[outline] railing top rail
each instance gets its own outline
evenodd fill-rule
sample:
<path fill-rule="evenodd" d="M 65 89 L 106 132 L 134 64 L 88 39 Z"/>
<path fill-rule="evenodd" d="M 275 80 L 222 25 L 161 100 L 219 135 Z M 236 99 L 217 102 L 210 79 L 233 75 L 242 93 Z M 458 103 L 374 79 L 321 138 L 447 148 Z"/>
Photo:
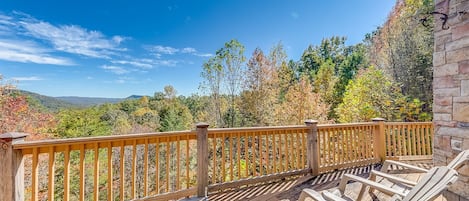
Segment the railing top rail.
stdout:
<path fill-rule="evenodd" d="M 85 137 L 62 139 L 53 139 L 33 141 L 26 141 L 15 143 L 13 146 L 14 149 L 25 149 L 37 147 L 49 146 L 66 145 L 77 144 L 98 143 L 109 142 L 130 140 L 147 139 L 155 138 L 174 137 L 185 135 L 196 135 L 195 131 L 185 130 L 187 131 L 162 132 L 150 133 L 129 134 L 121 135 L 104 136 L 94 137 Z"/>
<path fill-rule="evenodd" d="M 376 125 L 375 123 L 371 122 L 364 122 L 362 123 L 353 123 L 337 124 L 322 124 L 318 125 L 318 129 L 331 128 L 343 128 L 348 127 L 365 126 Z"/>
<path fill-rule="evenodd" d="M 432 122 L 385 122 L 385 125 L 431 125 L 434 123 Z"/>
<path fill-rule="evenodd" d="M 292 125 L 290 126 L 282 126 L 262 127 L 252 127 L 232 128 L 220 128 L 208 129 L 208 133 L 225 133 L 242 132 L 246 132 L 265 131 L 286 130 L 303 129 L 307 129 L 308 127 L 304 125 Z"/>

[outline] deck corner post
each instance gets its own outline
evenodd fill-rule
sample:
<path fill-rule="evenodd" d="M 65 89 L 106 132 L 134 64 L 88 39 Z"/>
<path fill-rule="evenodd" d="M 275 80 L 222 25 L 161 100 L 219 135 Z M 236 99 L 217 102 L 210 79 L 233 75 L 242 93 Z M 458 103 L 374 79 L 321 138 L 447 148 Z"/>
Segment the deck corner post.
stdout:
<path fill-rule="evenodd" d="M 209 158 L 208 155 L 208 130 L 209 124 L 205 123 L 197 123 L 196 125 L 197 139 L 197 197 L 205 197 L 207 192 L 209 179 L 208 176 L 208 162 Z"/>
<path fill-rule="evenodd" d="M 315 176 L 319 175 L 319 143 L 317 139 L 318 139 L 318 131 L 317 124 L 318 126 L 318 121 L 309 119 L 304 122 L 308 128 L 307 135 L 307 164 L 309 169 L 310 167 L 311 171 L 311 175 Z"/>
<path fill-rule="evenodd" d="M 24 133 L 10 132 L 12 133 L 8 133 L 0 134 L 0 178 L 2 178 L 2 183 L 0 186 L 0 193 L 2 200 L 7 201 L 24 201 L 24 165 L 22 151 L 13 149 L 13 144 L 20 142 L 25 140 L 23 139 L 29 135 Z"/>
<path fill-rule="evenodd" d="M 375 158 L 380 160 L 382 163 L 386 158 L 386 150 L 385 133 L 385 129 L 384 124 L 386 120 L 383 118 L 372 118 L 374 119 L 370 119 L 378 126 L 375 126 L 373 137 L 373 142 L 374 154 Z"/>

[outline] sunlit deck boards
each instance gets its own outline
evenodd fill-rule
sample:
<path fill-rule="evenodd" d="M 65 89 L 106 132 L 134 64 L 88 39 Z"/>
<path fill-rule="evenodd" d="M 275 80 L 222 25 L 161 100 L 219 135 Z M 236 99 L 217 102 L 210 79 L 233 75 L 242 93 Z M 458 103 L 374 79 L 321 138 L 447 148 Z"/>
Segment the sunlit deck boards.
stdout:
<path fill-rule="evenodd" d="M 209 195 L 209 200 L 260 200 L 270 200 L 297 201 L 302 189 L 309 188 L 319 191 L 336 187 L 338 184 L 342 175 L 346 173 L 349 173 L 361 176 L 367 178 L 372 168 L 379 169 L 380 165 L 368 166 L 357 168 L 342 170 L 324 174 L 314 178 L 306 176 L 274 183 L 244 188 L 222 193 L 213 193 Z M 402 170 L 394 170 L 392 173 L 404 178 L 415 181 L 420 178 L 421 174 Z M 374 190 L 374 193 L 366 193 L 364 200 L 368 201 L 377 200 L 386 200 L 390 197 L 386 195 Z M 360 184 L 354 182 L 347 185 L 346 191 L 346 195 L 355 198 L 359 192 Z M 432 167 L 432 161 L 406 161 L 408 163 L 428 169 Z M 444 197 L 440 196 L 436 201 L 447 201 Z M 394 184 L 393 188 L 401 189 L 403 188 Z M 386 181 L 382 181 L 382 183 L 390 185 L 392 184 Z"/>

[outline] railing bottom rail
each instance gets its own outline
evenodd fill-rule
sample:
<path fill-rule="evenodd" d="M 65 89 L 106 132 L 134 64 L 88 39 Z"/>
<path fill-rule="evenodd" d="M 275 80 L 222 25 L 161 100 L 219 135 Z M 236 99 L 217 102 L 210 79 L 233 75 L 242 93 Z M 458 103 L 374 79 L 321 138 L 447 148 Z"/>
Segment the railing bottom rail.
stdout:
<path fill-rule="evenodd" d="M 143 198 L 139 199 L 134 199 L 137 201 L 159 201 L 176 200 L 185 197 L 189 197 L 195 195 L 197 190 L 194 186 L 193 188 L 186 189 L 172 192 L 160 194 L 153 196 Z"/>
<path fill-rule="evenodd" d="M 310 173 L 311 173 L 311 169 L 307 168 L 308 169 L 297 170 L 280 173 L 267 175 L 251 178 L 238 180 L 230 182 L 221 183 L 217 184 L 213 184 L 208 186 L 208 191 L 211 192 L 219 191 L 229 189 L 238 188 L 249 185 L 252 185 L 265 182 L 271 182 L 277 180 L 284 179 L 288 177 L 299 175 L 304 175 Z"/>

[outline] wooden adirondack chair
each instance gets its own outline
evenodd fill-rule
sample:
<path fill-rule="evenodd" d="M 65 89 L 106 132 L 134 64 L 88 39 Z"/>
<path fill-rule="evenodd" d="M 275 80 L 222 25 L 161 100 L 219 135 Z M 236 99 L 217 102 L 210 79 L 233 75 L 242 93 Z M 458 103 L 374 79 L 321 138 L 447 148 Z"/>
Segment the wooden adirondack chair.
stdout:
<path fill-rule="evenodd" d="M 391 175 L 393 174 L 388 174 L 392 165 L 412 170 L 416 172 L 425 173 L 429 170 L 401 162 L 390 160 L 385 160 L 380 171 L 372 170 L 370 173 L 369 180 L 376 181 L 377 176 L 384 178 L 392 182 L 396 183 L 400 183 L 412 186 L 414 186 L 418 183 L 411 181 L 398 177 Z M 457 155 L 446 167 L 451 169 L 458 170 L 461 166 L 465 164 L 465 162 L 469 162 L 469 150 L 464 150 Z M 363 186 L 359 194 L 362 194 L 365 189 Z M 373 192 L 373 188 L 369 188 L 369 192 Z"/>
<path fill-rule="evenodd" d="M 318 201 L 344 201 L 351 200 L 351 198 L 345 197 L 344 192 L 345 192 L 346 184 L 350 181 L 360 182 L 364 186 L 369 186 L 382 192 L 392 195 L 390 200 L 395 201 L 431 201 L 438 197 L 440 193 L 457 180 L 457 171 L 451 168 L 444 166 L 440 167 L 435 167 L 429 170 L 417 184 L 407 193 L 393 189 L 376 182 L 360 177 L 354 175 L 346 174 L 342 177 L 339 187 L 332 192 L 327 191 L 317 192 L 311 189 L 304 189 L 301 194 L 299 200 L 302 201 L 308 198 Z M 361 200 L 363 195 L 359 194 L 356 200 Z"/>
<path fill-rule="evenodd" d="M 380 171 L 383 172 L 388 173 L 390 170 L 391 165 L 393 165 L 413 170 L 419 172 L 424 172 L 422 173 L 428 172 L 428 170 L 415 166 L 409 164 L 403 163 L 397 161 L 389 160 L 385 160 L 382 167 Z M 469 161 L 469 150 L 465 150 L 461 152 L 446 166 L 453 169 L 457 169 L 461 167 L 464 163 L 464 162 Z"/>

